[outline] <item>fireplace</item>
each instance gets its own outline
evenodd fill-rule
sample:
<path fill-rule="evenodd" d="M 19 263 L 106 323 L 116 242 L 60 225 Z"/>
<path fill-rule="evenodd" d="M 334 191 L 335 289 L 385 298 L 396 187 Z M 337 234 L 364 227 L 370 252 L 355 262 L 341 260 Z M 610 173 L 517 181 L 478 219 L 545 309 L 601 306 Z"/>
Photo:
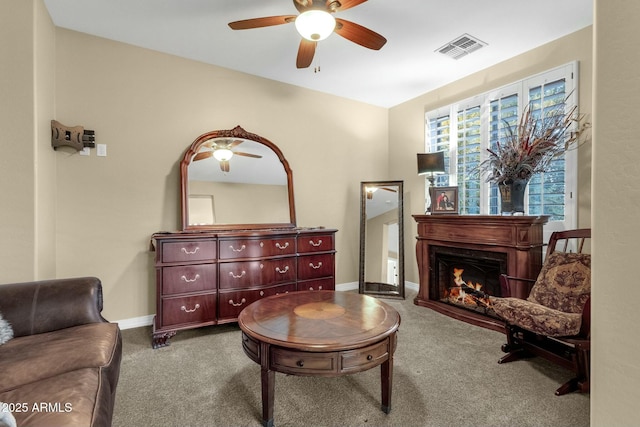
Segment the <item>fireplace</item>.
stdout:
<path fill-rule="evenodd" d="M 490 296 L 501 297 L 501 290 L 499 280 L 499 275 L 507 273 L 507 254 L 503 252 L 496 252 L 439 246 L 435 245 L 430 247 L 431 269 L 429 296 L 430 300 L 437 301 L 487 316 L 496 317 L 491 307 Z"/>
<path fill-rule="evenodd" d="M 488 296 L 501 296 L 499 281 L 500 274 L 532 279 L 536 278 L 542 266 L 543 226 L 548 220 L 548 216 L 497 216 L 475 215 L 414 215 L 418 228 L 416 252 L 419 274 L 420 287 L 414 303 L 467 322 L 498 331 L 504 331 L 504 324 L 491 310 Z M 511 289 L 511 294 L 526 299 L 529 288 Z"/>

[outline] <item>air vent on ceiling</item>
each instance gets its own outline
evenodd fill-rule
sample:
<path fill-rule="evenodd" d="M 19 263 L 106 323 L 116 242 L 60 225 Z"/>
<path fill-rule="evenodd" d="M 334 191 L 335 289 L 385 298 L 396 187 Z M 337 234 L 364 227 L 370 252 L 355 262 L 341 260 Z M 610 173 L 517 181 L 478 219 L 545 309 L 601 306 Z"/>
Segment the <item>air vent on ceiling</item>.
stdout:
<path fill-rule="evenodd" d="M 435 51 L 449 56 L 455 59 L 459 59 L 487 45 L 487 44 L 474 37 L 473 37 L 468 34 L 463 34 L 463 35 L 446 44 Z"/>

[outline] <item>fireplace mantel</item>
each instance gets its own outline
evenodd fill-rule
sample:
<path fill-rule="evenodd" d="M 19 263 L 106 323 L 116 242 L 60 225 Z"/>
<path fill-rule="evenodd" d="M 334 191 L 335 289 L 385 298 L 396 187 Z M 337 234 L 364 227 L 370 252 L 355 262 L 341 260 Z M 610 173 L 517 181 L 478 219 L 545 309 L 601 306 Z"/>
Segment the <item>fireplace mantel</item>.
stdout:
<path fill-rule="evenodd" d="M 430 296 L 429 285 L 432 269 L 430 251 L 431 246 L 504 253 L 507 255 L 507 275 L 535 279 L 542 267 L 543 226 L 548 220 L 548 216 L 507 216 L 485 215 L 413 215 L 417 225 L 417 234 L 416 254 L 419 272 L 419 291 L 414 301 L 416 305 L 427 307 L 450 316 L 476 325 L 503 332 L 505 327 L 502 322 L 490 317 L 444 303 Z M 525 298 L 529 292 L 525 289 L 515 296 Z"/>

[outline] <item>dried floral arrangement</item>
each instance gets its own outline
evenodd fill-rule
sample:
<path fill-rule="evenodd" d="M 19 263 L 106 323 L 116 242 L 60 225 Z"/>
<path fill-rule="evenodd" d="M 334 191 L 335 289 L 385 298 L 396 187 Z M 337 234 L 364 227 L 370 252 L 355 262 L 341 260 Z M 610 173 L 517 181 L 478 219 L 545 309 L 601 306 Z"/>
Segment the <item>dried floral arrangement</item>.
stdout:
<path fill-rule="evenodd" d="M 545 113 L 543 117 L 537 117 L 531 110 L 532 103 L 528 103 L 517 126 L 512 126 L 507 123 L 505 139 L 497 142 L 496 149 L 487 149 L 489 154 L 487 159 L 481 162 L 478 168 L 480 173 L 486 176 L 486 181 L 498 184 L 509 184 L 515 179 L 529 180 L 535 174 L 546 171 L 551 161 L 571 149 L 577 148 L 585 141 L 590 124 L 584 121 L 585 115 L 579 114 L 576 105 L 566 112 L 564 103 L 558 105 Z"/>

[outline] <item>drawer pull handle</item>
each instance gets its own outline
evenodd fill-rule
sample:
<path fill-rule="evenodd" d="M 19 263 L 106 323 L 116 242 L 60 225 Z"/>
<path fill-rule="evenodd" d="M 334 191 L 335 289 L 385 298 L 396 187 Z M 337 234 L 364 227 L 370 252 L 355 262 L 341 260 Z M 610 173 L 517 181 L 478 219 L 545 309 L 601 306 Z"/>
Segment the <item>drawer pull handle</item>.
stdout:
<path fill-rule="evenodd" d="M 181 310 L 187 313 L 192 313 L 196 311 L 200 308 L 200 305 L 198 304 L 197 303 L 193 309 L 187 309 L 185 305 L 181 306 Z"/>
<path fill-rule="evenodd" d="M 369 361 L 370 361 L 374 358 L 373 357 L 372 355 L 367 355 L 367 358 L 365 358 Z"/>
<path fill-rule="evenodd" d="M 280 295 L 280 292 L 276 292 L 276 295 Z M 287 294 L 290 292 L 288 291 L 283 292 L 286 294 Z"/>
<path fill-rule="evenodd" d="M 304 367 L 304 361 L 302 360 L 300 360 L 296 362 L 296 365 L 299 367 Z"/>
<path fill-rule="evenodd" d="M 264 296 L 264 291 L 260 291 L 260 296 Z"/>
<path fill-rule="evenodd" d="M 289 247 L 289 242 L 285 242 L 284 246 L 282 245 L 278 242 L 275 243 L 276 248 L 283 250 Z"/>
<path fill-rule="evenodd" d="M 229 304 L 235 307 L 238 307 L 243 305 L 246 301 L 245 297 L 244 299 L 243 297 L 242 300 L 238 303 L 234 303 L 232 299 L 229 300 Z"/>
<path fill-rule="evenodd" d="M 243 244 L 239 249 L 235 249 L 233 245 L 229 245 L 229 248 L 234 252 L 241 252 L 247 247 Z"/>
<path fill-rule="evenodd" d="M 315 289 L 313 287 L 309 287 L 309 290 L 312 291 Z"/>
<path fill-rule="evenodd" d="M 319 262 L 317 266 L 310 262 L 309 265 L 309 266 L 314 269 L 318 269 L 323 266 L 322 262 Z"/>
<path fill-rule="evenodd" d="M 322 241 L 320 238 L 316 244 L 313 240 L 311 240 L 309 241 L 310 245 L 315 246 L 313 247 L 317 247 L 321 246 L 322 242 Z"/>
<path fill-rule="evenodd" d="M 280 267 L 276 267 L 275 270 L 277 272 L 281 274 L 284 274 L 288 272 L 289 270 L 289 265 L 285 266 L 284 270 L 280 269 Z"/>
<path fill-rule="evenodd" d="M 236 275 L 232 272 L 229 272 L 229 275 L 234 278 L 237 279 L 244 277 L 246 275 L 246 271 L 243 270 L 241 274 L 240 275 Z"/>
<path fill-rule="evenodd" d="M 318 289 L 321 290 L 324 288 L 321 286 L 319 286 Z"/>
<path fill-rule="evenodd" d="M 188 278 L 184 275 L 181 276 L 181 279 L 185 281 L 187 283 L 191 283 L 196 281 L 200 278 L 199 274 L 196 274 L 193 279 L 190 279 Z"/>
<path fill-rule="evenodd" d="M 187 250 L 187 248 L 183 247 L 181 249 L 185 254 L 190 255 L 196 254 L 199 250 L 199 247 L 194 247 L 196 248 L 191 251 Z"/>

